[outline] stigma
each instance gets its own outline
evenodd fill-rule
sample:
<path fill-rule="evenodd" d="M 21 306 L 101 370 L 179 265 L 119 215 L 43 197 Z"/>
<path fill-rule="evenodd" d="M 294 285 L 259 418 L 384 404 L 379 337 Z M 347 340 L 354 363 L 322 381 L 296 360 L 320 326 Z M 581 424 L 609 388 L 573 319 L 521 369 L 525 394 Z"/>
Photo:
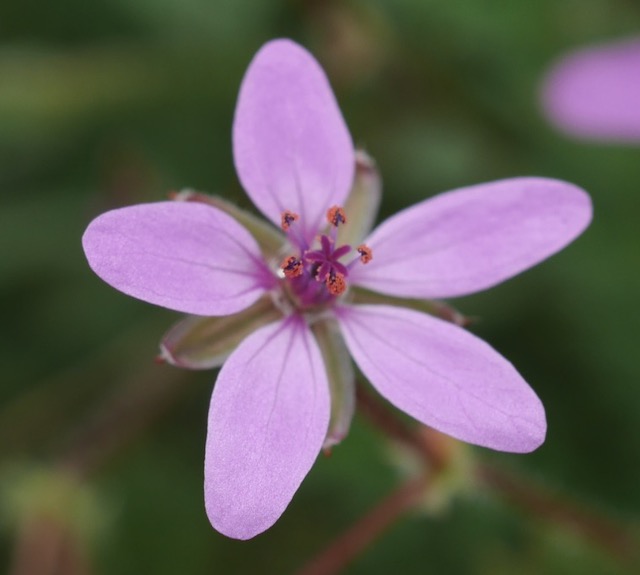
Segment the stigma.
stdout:
<path fill-rule="evenodd" d="M 368 264 L 374 257 L 371 249 L 363 243 L 354 249 L 348 244 L 338 245 L 336 232 L 338 227 L 347 223 L 347 217 L 343 208 L 339 206 L 333 206 L 325 213 L 328 226 L 326 231 L 318 236 L 311 246 L 298 242 L 299 233 L 298 224 L 300 217 L 296 213 L 286 210 L 281 213 L 281 227 L 288 235 L 291 246 L 299 252 L 291 253 L 283 259 L 279 267 L 279 274 L 288 291 L 302 308 L 313 307 L 330 303 L 347 291 L 349 271 L 354 264 Z"/>

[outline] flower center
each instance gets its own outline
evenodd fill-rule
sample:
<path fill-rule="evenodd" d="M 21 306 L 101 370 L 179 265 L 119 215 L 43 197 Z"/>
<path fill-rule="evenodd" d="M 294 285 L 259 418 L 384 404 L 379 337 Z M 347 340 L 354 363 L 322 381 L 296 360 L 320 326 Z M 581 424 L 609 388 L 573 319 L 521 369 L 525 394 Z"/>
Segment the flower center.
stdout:
<path fill-rule="evenodd" d="M 358 261 L 366 265 L 373 257 L 371 248 L 363 244 L 356 248 L 357 255 L 346 263 L 340 260 L 355 250 L 349 245 L 337 245 L 337 233 L 338 227 L 347 223 L 346 215 L 342 207 L 334 206 L 327 211 L 328 230 L 319 236 L 313 245 L 309 247 L 299 240 L 301 236 L 299 228 L 299 215 L 287 210 L 282 213 L 281 226 L 288 236 L 291 244 L 298 248 L 298 253 L 287 256 L 280 265 L 281 274 L 289 291 L 293 295 L 300 307 L 307 308 L 329 303 L 346 291 L 349 271 Z"/>

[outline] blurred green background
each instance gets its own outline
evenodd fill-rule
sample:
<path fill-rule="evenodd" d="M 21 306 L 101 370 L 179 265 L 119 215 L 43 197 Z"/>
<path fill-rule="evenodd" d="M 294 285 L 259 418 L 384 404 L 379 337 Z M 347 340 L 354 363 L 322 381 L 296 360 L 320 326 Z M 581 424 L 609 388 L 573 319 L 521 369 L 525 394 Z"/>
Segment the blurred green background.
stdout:
<path fill-rule="evenodd" d="M 109 208 L 165 198 L 168 191 L 188 186 L 224 195 L 248 207 L 234 172 L 229 139 L 238 85 L 253 53 L 268 39 L 287 35 L 308 47 L 326 68 L 355 141 L 377 159 L 385 184 L 381 217 L 436 193 L 459 186 L 518 175 L 541 175 L 570 180 L 592 193 L 595 221 L 583 237 L 551 260 L 493 290 L 454 302 L 461 312 L 481 319 L 471 328 L 511 360 L 544 400 L 550 428 L 546 444 L 531 456 L 515 456 L 474 449 L 475 455 L 522 472 L 623 523 L 636 524 L 640 516 L 640 382 L 637 297 L 640 292 L 640 147 L 615 147 L 569 140 L 544 122 L 536 102 L 538 83 L 547 66 L 567 49 L 640 32 L 640 3 L 630 0 L 350 0 L 346 1 L 242 0 L 27 0 L 0 2 L 0 443 L 1 528 L 0 564 L 10 567 L 25 541 L 30 516 L 45 507 L 70 528 L 91 574 L 287 573 L 296 570 L 399 483 L 381 434 L 358 416 L 350 437 L 329 458 L 321 457 L 280 522 L 264 535 L 245 543 L 228 540 L 211 529 L 202 506 L 202 470 L 208 401 L 216 373 L 185 373 L 152 363 L 160 337 L 178 315 L 117 294 L 88 270 L 79 241 L 90 218 Z M 633 573 L 577 535 L 522 513 L 484 492 L 456 499 L 439 515 L 410 513 L 349 567 L 348 573 L 547 574 Z M 80 487 L 68 484 L 51 470 L 79 462 L 92 470 Z"/>

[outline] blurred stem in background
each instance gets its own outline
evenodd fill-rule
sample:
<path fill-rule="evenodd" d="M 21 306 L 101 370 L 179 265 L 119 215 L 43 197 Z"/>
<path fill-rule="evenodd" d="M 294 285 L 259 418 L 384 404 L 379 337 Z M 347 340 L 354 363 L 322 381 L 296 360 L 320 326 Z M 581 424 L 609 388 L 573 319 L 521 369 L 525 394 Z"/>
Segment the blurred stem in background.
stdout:
<path fill-rule="evenodd" d="M 10 575 L 83 575 L 91 573 L 89 552 L 93 531 L 104 529 L 104 511 L 96 502 L 91 489 L 91 481 L 102 469 L 152 427 L 154 423 L 191 388 L 184 383 L 187 373 L 151 364 L 125 377 L 122 384 L 114 389 L 111 395 L 96 400 L 97 407 L 91 410 L 68 431 L 63 442 L 56 436 L 48 437 L 54 444 L 49 467 L 3 469 L 1 501 L 16 530 Z M 4 434 L 8 439 L 11 422 L 26 413 L 40 413 L 43 402 L 55 411 L 57 402 L 60 411 L 64 411 L 64 390 L 69 378 L 63 378 L 35 393 L 18 399 L 16 409 L 6 408 L 0 421 L 0 428 L 8 431 Z M 109 364 L 114 354 L 122 354 L 122 345 L 132 344 L 126 336 L 77 370 L 82 374 L 95 373 L 103 363 Z M 37 432 L 43 422 L 28 417 Z M 22 429 L 23 435 L 33 440 L 28 429 Z M 130 336 L 135 340 L 139 333 L 137 328 Z"/>
<path fill-rule="evenodd" d="M 406 513 L 423 507 L 430 497 L 438 496 L 438 477 L 449 472 L 456 466 L 456 448 L 468 448 L 454 440 L 424 426 L 408 426 L 360 383 L 357 394 L 359 411 L 388 438 L 411 448 L 425 462 L 422 472 L 406 481 L 330 544 L 299 571 L 299 575 L 327 575 L 340 572 Z M 640 567 L 639 545 L 640 539 L 637 535 L 637 525 L 633 530 L 575 501 L 557 491 L 547 488 L 519 475 L 500 468 L 486 461 L 477 461 L 473 457 L 470 469 L 453 470 L 466 475 L 467 488 L 486 491 L 519 509 L 531 520 L 543 520 L 568 533 L 572 533 L 598 546 L 625 567 Z"/>
<path fill-rule="evenodd" d="M 640 541 L 630 528 L 588 508 L 555 491 L 475 457 L 459 456 L 459 449 L 469 450 L 456 441 L 423 426 L 408 425 L 360 383 L 357 394 L 359 412 L 389 440 L 410 450 L 419 460 L 409 477 L 323 550 L 299 571 L 300 575 L 324 575 L 340 572 L 406 513 L 421 509 L 429 509 L 429 500 L 442 498 L 438 491 L 452 485 L 451 478 L 441 484 L 439 480 L 447 474 L 462 480 L 452 482 L 458 489 L 444 495 L 450 497 L 471 490 L 487 491 L 520 509 L 530 519 L 547 521 L 557 528 L 574 534 L 598 546 L 618 562 L 629 567 L 638 565 L 638 548 Z M 119 387 L 71 431 L 69 443 L 55 457 L 49 469 L 35 473 L 37 489 L 25 490 L 24 499 L 27 504 L 17 508 L 21 516 L 14 519 L 17 528 L 10 575 L 87 575 L 91 573 L 86 533 L 95 512 L 87 511 L 87 491 L 95 474 L 152 427 L 189 387 L 185 385 L 185 373 L 171 368 L 152 365 Z M 53 513 L 50 502 L 55 501 Z"/>

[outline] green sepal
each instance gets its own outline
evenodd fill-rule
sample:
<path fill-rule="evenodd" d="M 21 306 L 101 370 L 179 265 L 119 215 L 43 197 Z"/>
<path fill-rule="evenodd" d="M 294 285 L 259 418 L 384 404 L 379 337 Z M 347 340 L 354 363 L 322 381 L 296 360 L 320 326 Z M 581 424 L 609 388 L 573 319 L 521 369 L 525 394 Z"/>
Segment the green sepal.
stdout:
<path fill-rule="evenodd" d="M 378 212 L 382 193 L 382 181 L 374 160 L 362 150 L 356 150 L 355 176 L 353 185 L 344 207 L 347 220 L 346 224 L 340 226 L 338 232 L 337 245 L 349 244 L 355 249 L 362 242 L 372 229 Z"/>
<path fill-rule="evenodd" d="M 348 433 L 355 410 L 356 399 L 355 392 L 355 377 L 353 365 L 348 351 L 338 327 L 337 322 L 332 318 L 322 318 L 313 323 L 311 327 L 322 354 L 330 386 L 331 402 L 331 417 L 323 449 L 328 450 L 342 441 Z"/>
<path fill-rule="evenodd" d="M 207 194 L 189 189 L 185 189 L 173 195 L 173 199 L 177 201 L 188 201 L 205 203 L 215 207 L 228 214 L 249 231 L 259 245 L 265 259 L 269 261 L 281 255 L 281 250 L 286 241 L 285 236 L 277 229 L 266 221 L 218 196 Z"/>
<path fill-rule="evenodd" d="M 215 317 L 187 316 L 172 327 L 164 336 L 160 345 L 160 359 L 179 367 L 190 369 L 209 369 L 221 366 L 226 359 L 244 338 L 257 329 L 282 317 L 281 311 L 276 308 L 270 296 L 264 296 L 249 308 L 232 315 Z"/>
<path fill-rule="evenodd" d="M 399 307 L 403 307 L 426 313 L 455 324 L 459 326 L 464 327 L 471 323 L 471 319 L 465 316 L 448 304 L 441 301 L 428 300 L 394 297 L 370 291 L 360 287 L 353 287 L 350 291 L 349 295 L 353 304 L 372 304 L 389 305 Z"/>

